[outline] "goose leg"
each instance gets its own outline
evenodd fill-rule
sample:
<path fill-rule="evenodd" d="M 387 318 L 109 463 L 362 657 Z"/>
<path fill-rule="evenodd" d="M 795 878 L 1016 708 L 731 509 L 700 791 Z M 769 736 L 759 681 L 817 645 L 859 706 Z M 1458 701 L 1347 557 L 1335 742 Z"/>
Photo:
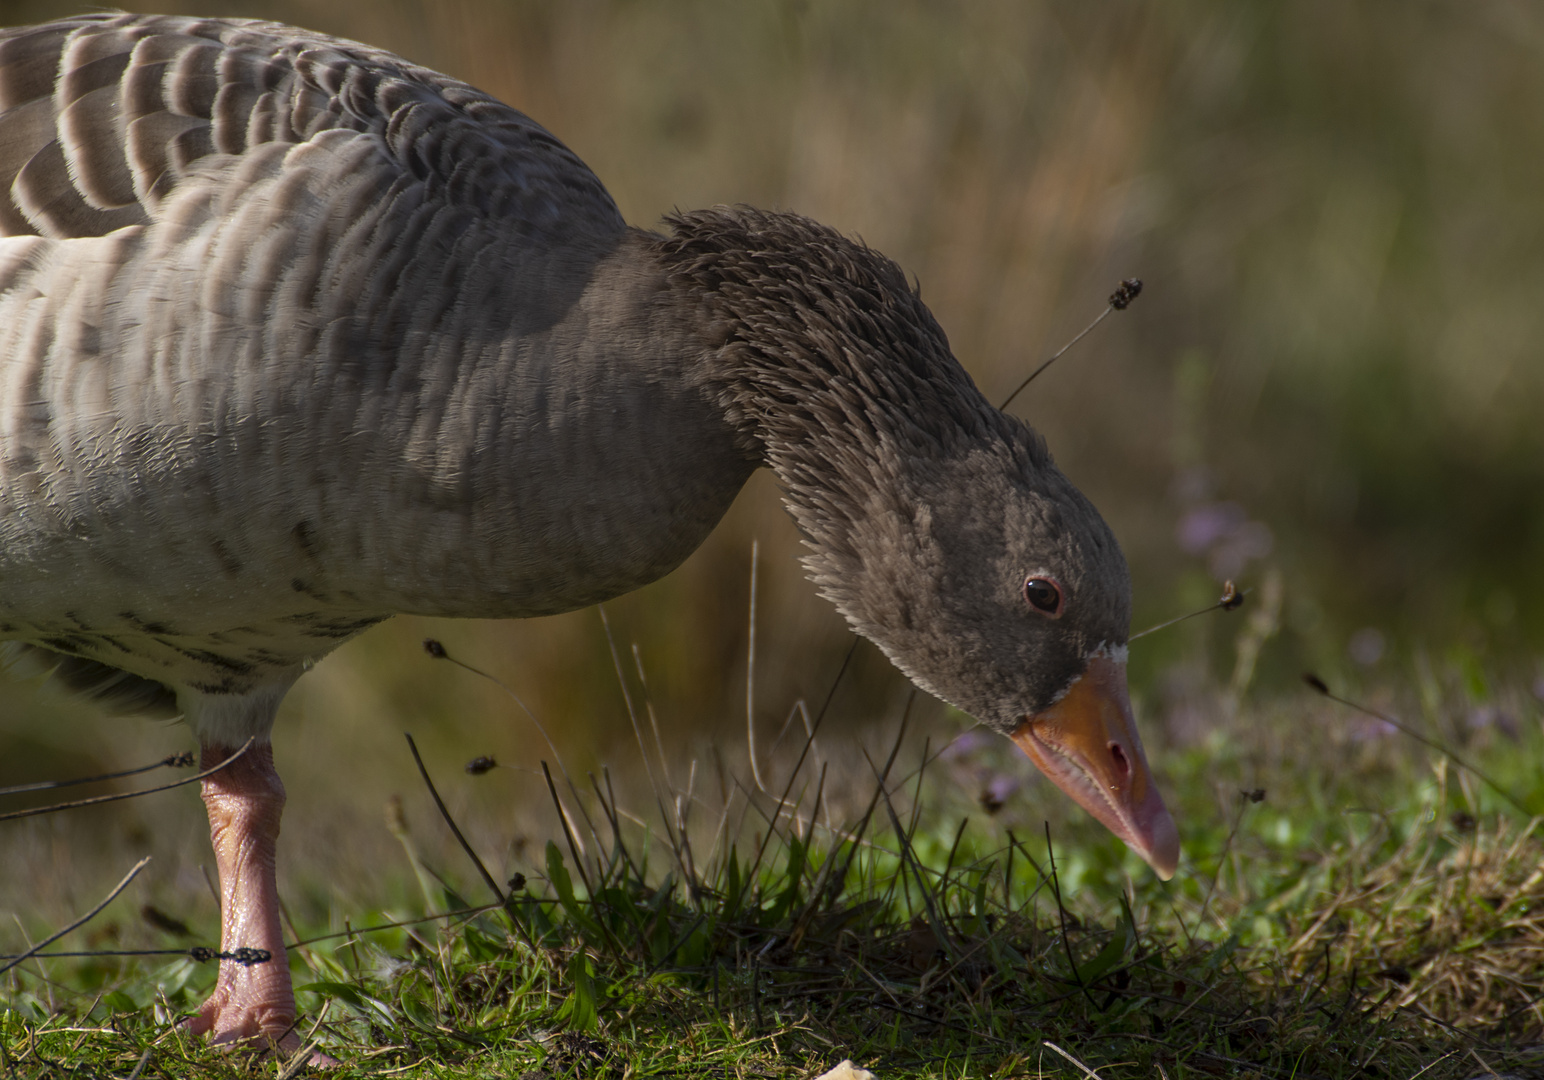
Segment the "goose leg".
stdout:
<path fill-rule="evenodd" d="M 290 1050 L 299 1047 L 299 1035 L 294 1031 L 296 1008 L 282 933 L 276 882 L 276 844 L 286 792 L 274 767 L 271 744 L 255 744 L 242 758 L 202 782 L 202 796 L 207 808 L 221 891 L 222 952 L 244 947 L 268 950 L 272 955 L 268 962 L 248 966 L 222 959 L 215 989 L 188 1024 L 194 1033 L 207 1035 L 215 1043 L 262 1041 Z M 201 770 L 211 769 L 234 754 L 235 748 L 206 742 L 201 746 Z"/>

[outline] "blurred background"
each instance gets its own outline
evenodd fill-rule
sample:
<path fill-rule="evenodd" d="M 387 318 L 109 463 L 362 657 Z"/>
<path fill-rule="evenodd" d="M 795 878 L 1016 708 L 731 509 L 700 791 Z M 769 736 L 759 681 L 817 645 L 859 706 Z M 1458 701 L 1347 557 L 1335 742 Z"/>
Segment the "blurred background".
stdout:
<path fill-rule="evenodd" d="M 800 211 L 864 239 L 914 273 L 964 365 L 995 400 L 1096 316 L 1120 278 L 1142 278 L 1144 294 L 1038 379 L 1015 404 L 1112 524 L 1134 569 L 1137 629 L 1209 603 L 1229 578 L 1251 593 L 1243 612 L 1195 619 L 1133 645 L 1133 693 L 1150 745 L 1196 742 L 1251 700 L 1288 725 L 1303 669 L 1390 700 L 1452 683 L 1481 711 L 1508 686 L 1508 718 L 1536 716 L 1544 619 L 1544 9 L 1530 0 L 1307 0 L 1289 5 L 1192 0 L 1081 4 L 1011 0 L 762 0 L 643 3 L 632 0 L 259 0 L 164 3 L 146 10 L 273 18 L 368 42 L 464 79 L 529 113 L 577 152 L 605 182 L 630 222 L 650 227 L 668 210 L 735 201 Z M 644 792 L 623 684 L 646 733 L 651 706 L 677 781 L 719 798 L 746 770 L 749 599 L 754 545 L 758 596 L 751 714 L 767 756 L 798 701 L 818 711 L 852 639 L 800 574 L 795 532 L 761 474 L 706 545 L 674 575 L 606 606 L 612 645 L 596 609 L 515 624 L 393 620 L 344 647 L 304 678 L 286 702 L 274 743 L 291 796 L 284 853 L 306 895 L 382 902 L 406 871 L 380 808 L 394 792 L 426 845 L 443 842 L 399 733 L 414 731 L 452 806 L 509 870 L 530 868 L 552 824 L 535 762 L 552 756 L 526 714 L 502 689 L 422 652 L 425 636 L 504 681 L 545 725 L 576 782 L 605 764 L 618 784 Z M 56 816 L 0 827 L 0 904 L 86 906 L 131 852 L 157 852 L 155 887 L 172 899 L 204 894 L 205 820 L 192 788 L 98 816 Z M 181 726 L 104 718 L 31 682 L 0 686 L 0 785 L 139 763 L 191 745 Z M 867 775 L 858 752 L 885 753 L 909 688 L 865 642 L 833 700 L 821 750 Z M 27 23 L 73 12 L 80 4 L 0 0 L 0 23 Z M 912 712 L 917 730 L 952 736 L 965 721 L 924 700 Z M 459 766 L 479 753 L 513 766 L 473 780 Z"/>

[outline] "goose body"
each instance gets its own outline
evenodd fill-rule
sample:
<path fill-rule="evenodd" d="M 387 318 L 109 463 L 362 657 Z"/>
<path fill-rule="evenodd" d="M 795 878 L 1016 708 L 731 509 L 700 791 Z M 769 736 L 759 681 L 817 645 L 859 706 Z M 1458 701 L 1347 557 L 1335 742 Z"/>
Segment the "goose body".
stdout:
<path fill-rule="evenodd" d="M 511 618 L 571 610 L 627 591 L 667 573 L 700 544 L 756 467 L 773 468 L 810 549 L 805 562 L 816 587 L 920 685 L 1015 739 L 1047 773 L 1167 877 L 1177 861 L 1178 838 L 1147 771 L 1124 691 L 1130 584 L 1116 540 L 1028 427 L 987 404 L 952 356 L 943 333 L 897 267 L 879 254 L 800 216 L 729 207 L 672 216 L 662 234 L 629 227 L 584 163 L 529 118 L 456 81 L 372 48 L 273 23 L 96 14 L 0 33 L 0 640 L 50 660 L 73 685 L 139 704 L 173 698 L 214 765 L 253 735 L 260 744 L 204 786 L 221 878 L 225 943 L 275 949 L 279 962 L 247 970 L 228 964 L 193 1027 L 218 1039 L 293 1038 L 294 1007 L 279 929 L 272 859 L 283 793 L 266 743 L 279 701 L 304 668 L 348 638 L 395 613 Z"/>

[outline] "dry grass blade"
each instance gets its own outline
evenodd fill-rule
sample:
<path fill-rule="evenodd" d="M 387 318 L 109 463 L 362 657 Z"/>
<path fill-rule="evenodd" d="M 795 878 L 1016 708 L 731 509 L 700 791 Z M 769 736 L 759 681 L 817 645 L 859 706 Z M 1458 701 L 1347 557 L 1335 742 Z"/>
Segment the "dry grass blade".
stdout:
<path fill-rule="evenodd" d="M 1334 693 L 1322 679 L 1310 672 L 1303 675 L 1304 683 L 1326 698 L 1391 726 L 1418 742 L 1443 755 L 1487 785 L 1526 817 L 1534 817 L 1534 811 L 1506 788 L 1447 746 L 1416 731 L 1396 718 Z"/>
<path fill-rule="evenodd" d="M 120 881 L 102 901 L 80 918 L 31 947 L 0 968 L 1 975 L 36 955 L 39 951 L 95 918 L 103 910 L 126 888 L 151 860 L 148 856 L 139 861 Z"/>
<path fill-rule="evenodd" d="M 404 733 L 416 765 L 440 814 L 461 847 L 475 865 L 480 875 L 501 905 L 507 903 L 507 898 L 472 847 L 449 812 L 431 778 L 411 735 Z"/>
<path fill-rule="evenodd" d="M 836 872 L 831 879 L 838 887 L 845 882 L 859 851 L 861 838 L 866 834 L 874 813 L 880 800 L 884 795 L 886 783 L 903 744 L 916 694 L 914 689 L 908 696 L 894 742 L 883 769 L 879 772 L 874 794 L 857 826 L 850 831 L 852 838 L 847 856 L 840 871 Z"/>
<path fill-rule="evenodd" d="M 1102 1080 L 1098 1073 L 1053 1042 L 1046 1040 L 1042 1040 L 1042 1044 L 1056 1053 L 1079 1069 L 1090 1080 Z"/>
<path fill-rule="evenodd" d="M 133 1068 L 124 1080 L 139 1080 L 149 1062 L 153 1052 L 154 1047 L 146 1047 Z"/>
<path fill-rule="evenodd" d="M 999 407 L 1000 411 L 1006 411 L 1019 394 L 1036 378 L 1098 326 L 1114 311 L 1123 310 L 1140 294 L 1142 283 L 1135 279 L 1128 279 L 1121 283 L 1103 310 L 1083 329 L 1054 354 L 1036 368 L 1007 396 Z"/>
<path fill-rule="evenodd" d="M 775 822 L 780 818 L 795 783 L 806 761 L 840 683 L 848 668 L 855 653 L 860 639 L 854 636 L 822 705 L 814 720 L 803 747 L 779 799 L 771 821 Z M 764 854 L 771 844 L 764 844 L 758 849 L 755 859 L 747 873 L 752 878 L 759 871 Z"/>
<path fill-rule="evenodd" d="M 1232 579 L 1224 582 L 1224 591 L 1217 601 L 1205 607 L 1167 620 L 1145 629 L 1128 637 L 1128 643 L 1199 616 L 1215 611 L 1233 612 L 1242 606 L 1250 590 L 1239 590 Z"/>
<path fill-rule="evenodd" d="M 597 608 L 616 678 L 650 786 L 653 790 L 657 804 L 662 802 L 663 797 L 646 749 L 641 729 L 624 673 L 618 650 L 604 604 L 598 604 Z M 569 778 L 570 789 L 574 788 Z"/>
<path fill-rule="evenodd" d="M 575 862 L 576 871 L 584 885 L 587 893 L 593 896 L 594 892 L 585 863 L 565 809 L 557 791 L 549 769 L 545 762 L 542 762 L 542 770 L 552 799 L 557 811 L 572 856 Z"/>
<path fill-rule="evenodd" d="M 1058 912 L 1061 939 L 1070 975 L 1091 1006 L 1098 1012 L 1098 1006 L 1084 981 L 1070 944 L 1070 938 L 1067 931 L 1067 914 L 1061 892 L 1049 822 L 1044 822 L 1051 885 Z"/>
<path fill-rule="evenodd" d="M 754 708 L 755 665 L 756 653 L 757 575 L 759 557 L 759 542 L 754 539 L 752 543 L 749 582 L 749 603 L 748 608 L 746 693 L 745 697 L 747 745 L 753 780 L 757 789 L 765 793 L 766 789 L 759 767 L 756 742 Z"/>
<path fill-rule="evenodd" d="M 152 788 L 100 796 L 42 807 L 0 814 L 0 822 L 25 818 L 90 806 L 100 805 L 167 791 L 201 781 L 222 771 L 248 752 L 257 740 L 255 735 L 249 739 L 229 757 L 214 767 L 178 781 Z"/>
<path fill-rule="evenodd" d="M 190 751 L 167 756 L 159 761 L 146 765 L 121 771 L 63 780 L 43 781 L 0 788 L 0 796 L 6 796 L 87 784 L 129 777 L 167 767 L 186 767 L 194 764 L 195 758 Z"/>
<path fill-rule="evenodd" d="M 560 771 L 567 780 L 568 774 L 561 756 L 542 722 L 520 696 L 504 681 L 477 667 L 450 655 L 441 642 L 433 638 L 426 638 L 422 643 L 425 652 L 434 658 L 444 660 L 466 671 L 492 683 L 507 695 L 521 710 L 536 728 L 546 743 Z"/>
<path fill-rule="evenodd" d="M 927 917 L 930 930 L 952 963 L 958 962 L 961 950 L 940 915 L 934 895 L 915 855 L 911 841 L 911 831 L 902 825 L 887 791 L 880 779 L 880 792 L 899 845 L 903 871 L 909 870 L 917 886 Z M 879 771 L 870 760 L 869 765 L 876 778 L 880 777 Z"/>
<path fill-rule="evenodd" d="M 1238 809 L 1218 859 L 1217 867 L 1212 877 L 1196 920 L 1198 932 L 1203 923 L 1209 906 L 1214 895 L 1244 816 L 1252 800 L 1249 793 L 1240 792 Z"/>
<path fill-rule="evenodd" d="M 330 940 L 351 939 L 361 935 L 414 926 L 429 922 L 462 918 L 470 918 L 492 911 L 500 910 L 505 904 L 490 904 L 437 913 L 410 919 L 395 920 L 363 927 L 355 927 L 330 933 L 317 935 L 286 943 L 286 948 L 298 948 Z"/>

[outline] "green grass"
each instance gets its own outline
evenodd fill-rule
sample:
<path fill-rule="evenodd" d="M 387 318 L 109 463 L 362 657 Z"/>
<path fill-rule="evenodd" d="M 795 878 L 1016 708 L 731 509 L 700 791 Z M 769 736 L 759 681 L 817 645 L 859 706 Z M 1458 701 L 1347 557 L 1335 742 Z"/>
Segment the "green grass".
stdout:
<path fill-rule="evenodd" d="M 1472 685 L 1480 656 L 1533 669 L 1544 634 L 1538 325 L 1541 135 L 1540 66 L 1522 5 L 1144 3 L 1130 6 L 993 3 L 536 4 L 506 0 L 175 3 L 170 6 L 296 20 L 390 48 L 463 77 L 527 110 L 595 166 L 632 222 L 720 200 L 793 207 L 870 241 L 917 274 L 960 355 L 988 393 L 1004 392 L 1083 324 L 1119 276 L 1140 273 L 1151 294 L 1017 404 L 1118 529 L 1134 567 L 1141 625 L 1210 600 L 1217 583 L 1173 542 L 1179 478 L 1206 475 L 1205 500 L 1237 501 L 1277 535 L 1281 634 L 1259 659 L 1273 694 L 1305 664 L 1349 674 L 1348 633 L 1381 628 L 1395 648 L 1451 640 Z M 835 842 L 806 769 L 801 814 L 823 827 L 774 830 L 738 794 L 722 838 L 712 798 L 687 822 L 696 857 L 683 871 L 652 798 L 630 796 L 624 860 L 592 795 L 587 890 L 563 836 L 552 835 L 577 890 L 569 906 L 537 872 L 509 914 L 322 940 L 294 956 L 307 1022 L 353 1073 L 497 1076 L 665 1072 L 794 1076 L 851 1056 L 883 1075 L 1084 1075 L 1047 1041 L 1105 1076 L 1461 1077 L 1541 1073 L 1540 841 L 1528 818 L 1439 756 L 1305 693 L 1209 711 L 1204 742 L 1151 747 L 1187 847 L 1179 877 L 1164 886 L 1042 784 L 989 814 L 970 800 L 1009 746 L 914 774 L 920 752 L 908 743 L 887 788 L 920 870 L 906 869 L 882 799 L 837 895 L 824 893 L 795 947 L 793 933 Z M 738 707 L 744 622 L 733 605 L 753 536 L 762 540 L 764 621 L 810 649 L 757 675 L 764 702 L 794 696 L 847 633 L 794 569 L 797 534 L 763 484 L 684 570 L 611 610 L 647 650 L 659 711 L 699 730 Z M 280 1066 L 213 1052 L 168 1028 L 213 982 L 209 965 L 149 960 L 36 961 L 0 978 L 0 1076 L 148 1076 L 276 1073 Z M 401 745 L 365 725 L 383 716 L 510 747 L 519 710 L 445 692 L 408 661 L 422 623 L 399 618 L 373 632 L 376 652 L 342 652 L 291 694 L 282 754 L 296 794 L 349 766 L 348 799 L 309 799 L 311 818 L 382 799 Z M 497 659 L 540 715 L 586 724 L 579 747 L 614 743 L 612 661 L 588 614 L 435 631 Z M 456 855 L 429 855 L 423 890 L 406 862 L 367 881 L 376 848 L 359 829 L 356 852 L 330 853 L 357 902 L 287 883 L 302 937 L 409 918 L 481 897 L 479 876 Z M 1463 719 L 1498 690 L 1433 682 L 1419 664 L 1400 711 L 1541 810 L 1539 704 L 1519 693 L 1517 741 Z M 22 914 L 35 938 L 91 906 L 69 888 L 92 860 L 203 844 L 191 794 L 182 817 L 127 815 L 77 849 L 44 832 L 17 896 L 46 898 Z M 92 772 L 98 747 L 146 740 L 142 727 L 87 728 L 6 697 L 0 707 L 32 717 L 23 734 L 0 733 L 6 764 L 62 759 Z M 1135 680 L 1157 683 L 1196 659 L 1195 623 L 1133 652 Z M 862 769 L 827 776 L 823 799 L 855 833 L 875 778 Z M 141 934 L 126 897 L 58 948 L 113 948 L 113 921 Z M 877 652 L 848 712 L 863 717 L 895 679 Z M 79 0 L 12 2 L 9 23 L 75 13 Z M 1220 620 L 1204 630 L 1217 668 L 1235 628 Z M 1061 904 L 1049 882 L 1042 815 L 1051 818 Z M 302 836 L 300 796 L 286 841 Z M 26 940 L 7 920 L 4 948 Z"/>
<path fill-rule="evenodd" d="M 454 918 L 369 930 L 424 914 L 414 909 L 338 911 L 291 954 L 304 1017 L 301 1034 L 344 1062 L 332 1076 L 814 1076 L 848 1057 L 881 1076 L 1254 1077 L 1467 1077 L 1544 1071 L 1544 845 L 1538 822 L 1444 756 L 1311 695 L 1242 710 L 1193 747 L 1154 747 L 1154 759 L 1185 830 L 1186 860 L 1173 883 L 1159 883 L 1114 840 L 1080 819 L 1026 828 L 1024 795 L 971 807 L 972 782 L 992 777 L 1006 744 L 947 754 L 904 752 L 840 782 L 867 810 L 846 823 L 826 821 L 839 780 L 806 760 L 782 788 L 710 804 L 661 791 L 661 812 L 618 806 L 608 779 L 555 788 L 573 825 L 547 842 L 541 873 L 516 881 L 507 902 Z M 189 960 L 101 958 L 31 962 L 10 972 L 0 1013 L 0 1076 L 283 1075 L 288 1064 L 210 1049 L 169 1026 L 208 992 L 214 968 Z M 1528 808 L 1544 807 L 1539 710 L 1528 708 L 1517 731 L 1482 730 L 1460 754 Z M 427 910 L 471 909 L 489 898 L 481 873 L 456 852 L 434 866 L 401 831 Z M 1457 733 L 1441 700 L 1423 725 L 1429 739 Z"/>

